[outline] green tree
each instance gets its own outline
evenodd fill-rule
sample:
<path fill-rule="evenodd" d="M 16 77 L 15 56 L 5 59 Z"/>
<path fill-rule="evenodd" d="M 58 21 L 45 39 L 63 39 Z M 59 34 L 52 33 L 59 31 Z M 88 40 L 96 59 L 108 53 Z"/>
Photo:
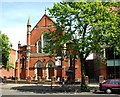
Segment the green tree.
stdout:
<path fill-rule="evenodd" d="M 111 44 L 116 43 L 113 45 L 117 48 L 118 47 L 116 42 L 120 43 L 119 42 L 117 39 L 120 37 L 118 36 L 116 36 L 120 30 L 119 24 L 117 20 L 119 18 L 117 14 L 113 14 L 109 9 L 110 4 L 99 2 L 62 2 L 58 3 L 54 3 L 54 4 L 53 8 L 49 8 L 50 16 L 55 19 L 55 23 L 53 24 L 58 28 L 53 32 L 48 34 L 50 45 L 46 47 L 46 51 L 49 53 L 56 53 L 56 49 L 62 48 L 60 49 L 63 51 L 66 49 L 69 51 L 73 50 L 72 55 L 72 56 L 80 59 L 81 65 L 82 79 L 81 86 L 81 90 L 83 91 L 87 91 L 88 89 L 88 87 L 85 82 L 85 72 L 84 68 L 86 59 L 91 53 L 95 53 L 99 56 L 103 55 L 103 49 L 106 47 L 111 47 Z M 62 56 L 63 57 L 67 56 L 68 57 L 70 56 L 71 52 L 64 53 L 64 52 L 60 52 L 60 53 Z M 64 44 L 68 44 L 68 47 L 66 48 L 64 48 Z"/>
<path fill-rule="evenodd" d="M 112 38 L 111 43 L 111 45 L 112 43 L 111 48 L 114 48 L 116 52 L 114 52 L 118 55 L 119 54 L 120 56 L 120 41 L 119 43 L 120 39 L 119 36 L 120 38 L 120 2 L 117 2 L 113 3 L 109 2 L 108 5 L 111 9 L 111 11 L 110 12 L 114 14 L 115 16 L 116 14 L 116 18 L 117 22 L 115 22 L 116 24 L 114 28 L 116 30 L 112 30 L 115 32 L 112 32 L 116 34 L 113 34 L 111 38 Z M 113 7 L 113 8 L 112 9 L 112 7 Z M 116 40 L 117 40 L 117 41 L 116 42 Z"/>
<path fill-rule="evenodd" d="M 0 58 L 1 58 L 0 62 L 1 60 L 0 65 L 3 65 L 3 68 L 7 69 L 8 71 L 10 67 L 11 69 L 13 66 L 13 64 L 9 62 L 10 54 L 11 48 L 12 46 L 7 35 L 3 34 L 0 33 Z"/>
<path fill-rule="evenodd" d="M 120 54 L 120 41 L 119 43 L 120 39 L 119 36 L 120 38 L 120 2 L 106 2 L 108 3 L 104 2 L 103 3 L 104 6 L 108 6 L 109 7 L 109 11 L 114 15 L 116 15 L 115 20 L 116 20 L 118 21 L 113 21 L 115 25 L 115 27 L 114 25 L 111 31 L 112 32 L 109 38 L 110 44 L 108 47 L 113 48 L 115 51 L 116 55 Z"/>

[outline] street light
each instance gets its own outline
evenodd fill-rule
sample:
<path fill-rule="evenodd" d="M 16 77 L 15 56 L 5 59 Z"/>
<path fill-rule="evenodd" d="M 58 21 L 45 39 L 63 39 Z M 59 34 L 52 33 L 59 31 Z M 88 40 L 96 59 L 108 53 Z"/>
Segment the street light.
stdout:
<path fill-rule="evenodd" d="M 114 78 L 116 78 L 116 72 L 115 61 L 115 48 L 114 50 Z"/>

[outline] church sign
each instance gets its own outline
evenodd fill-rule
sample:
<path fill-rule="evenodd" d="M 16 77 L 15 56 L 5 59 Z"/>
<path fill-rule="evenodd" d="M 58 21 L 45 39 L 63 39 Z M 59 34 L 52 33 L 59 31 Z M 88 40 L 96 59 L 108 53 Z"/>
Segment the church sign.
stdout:
<path fill-rule="evenodd" d="M 55 65 L 57 66 L 61 66 L 61 56 L 57 56 L 56 59 Z"/>

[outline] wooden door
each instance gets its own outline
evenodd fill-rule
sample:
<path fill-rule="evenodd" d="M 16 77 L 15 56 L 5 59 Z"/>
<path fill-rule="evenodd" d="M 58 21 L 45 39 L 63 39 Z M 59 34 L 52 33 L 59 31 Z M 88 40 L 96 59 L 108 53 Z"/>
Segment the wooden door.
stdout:
<path fill-rule="evenodd" d="M 37 76 L 40 76 L 42 79 L 42 68 L 38 68 L 37 71 Z"/>
<path fill-rule="evenodd" d="M 54 77 L 54 68 L 49 68 L 49 78 L 50 80 L 53 75 Z"/>

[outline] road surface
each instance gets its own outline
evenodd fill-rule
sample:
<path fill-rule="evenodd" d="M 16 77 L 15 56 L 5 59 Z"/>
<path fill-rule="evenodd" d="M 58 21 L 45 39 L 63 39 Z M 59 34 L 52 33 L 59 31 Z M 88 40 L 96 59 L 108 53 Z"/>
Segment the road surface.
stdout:
<path fill-rule="evenodd" d="M 77 97 L 83 97 L 84 94 L 84 97 L 102 97 L 100 96 L 107 97 L 120 97 L 120 95 L 118 94 L 106 94 L 102 92 L 93 93 L 92 91 L 90 92 L 53 92 L 54 89 L 50 91 L 47 91 L 47 89 L 51 87 L 49 86 L 50 87 L 43 85 L 45 86 L 39 85 L 32 84 L 34 85 L 27 84 L 23 85 L 25 84 L 19 85 L 21 84 L 4 84 L 3 86 L 2 84 L 1 93 L 2 97 L 22 97 L 20 96 L 25 97 L 35 97 L 33 96 L 38 97 L 48 97 L 49 94 L 49 97 L 64 97 L 68 96 L 69 97 L 74 97 L 72 96 Z M 44 89 L 45 90 L 46 88 L 46 91 L 44 91 L 43 92 L 43 87 Z M 42 90 L 41 89 L 42 87 Z"/>

